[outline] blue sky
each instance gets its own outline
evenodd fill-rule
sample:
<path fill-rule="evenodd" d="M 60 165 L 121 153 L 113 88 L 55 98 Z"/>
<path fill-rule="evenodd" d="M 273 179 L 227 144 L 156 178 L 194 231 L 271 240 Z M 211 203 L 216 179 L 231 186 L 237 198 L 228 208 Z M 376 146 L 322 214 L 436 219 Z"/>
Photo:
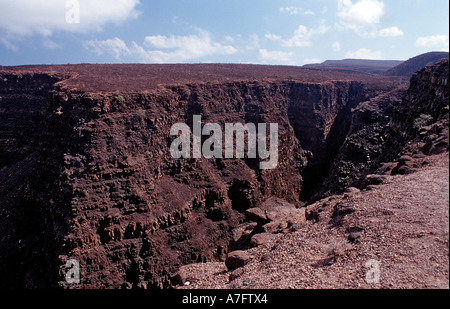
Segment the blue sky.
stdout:
<path fill-rule="evenodd" d="M 87 63 L 206 63 L 210 62 L 300 65 L 334 59 L 355 58 L 404 60 L 428 51 L 449 51 L 449 0 L 220 0 L 9 0 L 0 0 L 0 65 Z"/>

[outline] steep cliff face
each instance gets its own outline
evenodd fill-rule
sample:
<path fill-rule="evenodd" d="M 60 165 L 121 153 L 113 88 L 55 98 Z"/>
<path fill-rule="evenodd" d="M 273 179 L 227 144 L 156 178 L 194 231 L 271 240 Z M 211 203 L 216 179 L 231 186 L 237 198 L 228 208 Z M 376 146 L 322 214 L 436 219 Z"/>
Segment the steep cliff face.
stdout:
<path fill-rule="evenodd" d="M 385 163 L 389 163 L 404 154 L 420 156 L 422 155 L 437 154 L 448 151 L 449 143 L 448 121 L 449 117 L 449 63 L 448 59 L 442 59 L 436 63 L 428 66 L 417 72 L 411 78 L 409 88 L 399 89 L 381 95 L 359 105 L 353 112 L 350 130 L 335 160 L 327 178 L 317 192 L 317 196 L 330 193 L 341 192 L 351 185 L 359 186 L 367 174 L 373 173 Z"/>
<path fill-rule="evenodd" d="M 151 91 L 95 92 L 82 91 L 61 82 L 67 75 L 0 73 L 0 147 L 2 154 L 0 169 L 1 238 L 0 271 L 3 286 L 109 288 L 136 287 L 163 288 L 171 286 L 170 277 L 181 264 L 224 259 L 230 243 L 233 229 L 245 220 L 244 212 L 274 195 L 300 207 L 300 200 L 323 180 L 350 128 L 353 107 L 387 90 L 365 84 L 361 81 L 330 81 L 311 83 L 290 80 L 230 81 L 184 84 L 160 87 Z M 174 137 L 169 134 L 174 123 L 185 123 L 192 127 L 193 115 L 201 115 L 204 123 L 217 123 L 223 128 L 226 123 L 277 123 L 279 127 L 279 160 L 277 169 L 260 170 L 258 159 L 172 159 L 169 148 Z M 75 258 L 80 264 L 82 285 L 74 286 L 64 281 L 65 261 Z"/>
<path fill-rule="evenodd" d="M 289 112 L 289 119 L 302 148 L 310 152 L 311 156 L 308 161 L 306 168 L 302 171 L 302 175 L 305 181 L 302 190 L 302 199 L 307 200 L 316 187 L 324 180 L 333 161 L 349 130 L 352 116 L 352 109 L 367 98 L 362 83 L 353 82 L 351 83 L 338 83 L 334 84 L 330 87 L 305 87 L 294 89 L 290 97 Z"/>
<path fill-rule="evenodd" d="M 56 255 L 67 231 L 67 219 L 70 213 L 71 185 L 60 175 L 64 153 L 76 145 L 77 141 L 73 134 L 72 116 L 61 118 L 53 98 L 56 94 L 54 84 L 67 77 L 60 74 L 1 74 L 0 87 L 0 154 L 0 209 L 1 219 L 0 266 L 1 285 L 5 287 L 18 287 L 22 286 L 35 287 L 52 285 L 58 277 L 58 272 L 55 266 L 59 263 Z"/>
<path fill-rule="evenodd" d="M 232 230 L 243 220 L 245 210 L 254 207 L 270 196 L 278 196 L 298 205 L 303 183 L 302 173 L 309 159 L 319 166 L 328 147 L 327 136 L 337 134 L 333 125 L 336 119 L 342 120 L 353 105 L 363 98 L 363 85 L 353 83 L 329 83 L 322 85 L 310 85 L 292 82 L 284 83 L 235 83 L 211 85 L 191 85 L 175 87 L 158 94 L 146 95 L 125 94 L 121 97 L 111 96 L 93 99 L 99 110 L 98 118 L 89 125 L 90 147 L 80 155 L 71 153 L 71 157 L 79 157 L 84 167 L 82 174 L 71 180 L 75 188 L 76 196 L 72 201 L 75 225 L 68 238 L 69 257 L 80 260 L 93 287 L 147 284 L 154 287 L 165 287 L 169 285 L 168 275 L 182 264 L 223 259 L 227 252 Z M 168 136 L 173 123 L 191 123 L 194 115 L 202 115 L 203 123 L 216 123 L 223 127 L 227 123 L 278 123 L 280 144 L 278 168 L 271 170 L 260 170 L 257 159 L 185 159 L 181 160 L 173 159 L 168 148 L 173 137 Z M 99 280 L 109 272 L 108 280 Z"/>

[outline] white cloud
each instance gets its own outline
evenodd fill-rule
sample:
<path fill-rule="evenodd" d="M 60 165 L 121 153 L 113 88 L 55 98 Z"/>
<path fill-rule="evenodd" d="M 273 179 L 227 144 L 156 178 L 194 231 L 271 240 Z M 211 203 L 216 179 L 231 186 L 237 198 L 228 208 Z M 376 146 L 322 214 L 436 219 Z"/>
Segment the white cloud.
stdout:
<path fill-rule="evenodd" d="M 362 48 L 356 51 L 351 51 L 347 52 L 345 57 L 351 59 L 359 59 L 378 60 L 382 60 L 383 58 L 381 52 L 377 51 L 373 51 L 369 49 L 365 48 Z"/>
<path fill-rule="evenodd" d="M 341 18 L 342 22 L 350 27 L 362 25 L 375 24 L 379 23 L 381 18 L 385 13 L 385 6 L 383 2 L 375 0 L 360 0 L 355 3 L 352 2 L 352 0 L 339 0 L 338 5 L 338 16 Z"/>
<path fill-rule="evenodd" d="M 233 48 L 235 48 L 236 52 L 243 53 L 256 50 L 260 48 L 260 39 L 258 35 L 254 33 L 253 34 L 249 34 L 244 36 L 240 34 L 238 34 L 234 36 L 227 36 L 224 38 L 224 42 L 231 43 L 233 44 Z"/>
<path fill-rule="evenodd" d="M 281 36 L 273 34 L 269 34 L 271 33 L 267 34 L 266 33 L 265 38 L 266 38 L 270 40 L 281 41 L 283 40 Z"/>
<path fill-rule="evenodd" d="M 449 51 L 449 36 L 447 35 L 432 35 L 434 36 L 420 37 L 415 41 L 415 46 L 421 48 L 435 49 L 439 49 L 441 51 Z"/>
<path fill-rule="evenodd" d="M 226 37 L 225 35 L 225 39 L 227 42 L 234 43 L 235 41 L 235 40 L 232 36 L 228 35 Z"/>
<path fill-rule="evenodd" d="M 131 18 L 136 18 L 139 14 L 137 7 L 141 1 L 137 0 L 78 0 L 74 2 L 79 3 L 79 23 L 68 23 L 66 16 L 73 6 L 66 7 L 67 1 L 55 0 L 42 0 L 38 1 L 32 0 L 0 0 L 0 30 L 11 39 L 15 36 L 23 36 L 37 34 L 45 36 L 49 36 L 56 31 L 83 32 L 96 31 L 100 30 L 108 23 L 119 23 Z"/>
<path fill-rule="evenodd" d="M 333 51 L 338 52 L 341 50 L 341 43 L 337 41 L 333 43 L 332 46 Z"/>
<path fill-rule="evenodd" d="M 289 7 L 284 7 L 280 8 L 280 12 L 285 13 L 291 15 L 315 15 L 315 13 L 311 10 L 304 10 L 303 8 L 291 6 Z"/>
<path fill-rule="evenodd" d="M 382 29 L 376 32 L 375 36 L 388 37 L 394 37 L 401 36 L 405 33 L 402 30 L 395 26 L 391 27 Z"/>
<path fill-rule="evenodd" d="M 260 39 L 258 35 L 256 34 L 251 34 L 248 41 L 249 45 L 247 45 L 247 49 L 251 49 L 250 50 L 255 48 L 259 48 L 260 43 Z"/>
<path fill-rule="evenodd" d="M 273 63 L 286 63 L 293 64 L 292 58 L 295 54 L 293 52 L 273 51 L 269 51 L 265 49 L 260 49 L 259 52 L 259 59 L 266 63 L 268 62 Z"/>
<path fill-rule="evenodd" d="M 313 29 L 308 29 L 305 25 L 301 25 L 294 31 L 294 35 L 289 39 L 283 41 L 283 46 L 288 47 L 301 47 L 312 46 L 311 38 L 314 32 Z"/>
<path fill-rule="evenodd" d="M 292 7 L 293 6 L 289 7 L 284 7 L 280 8 L 280 12 L 285 13 L 292 15 L 298 15 L 302 10 L 302 8 Z"/>
<path fill-rule="evenodd" d="M 338 5 L 338 10 L 337 14 L 339 18 L 339 25 L 345 29 L 349 29 L 354 31 L 359 35 L 366 38 L 385 37 L 395 37 L 403 35 L 403 31 L 395 26 L 379 29 L 382 17 L 385 15 L 385 5 L 383 1 L 373 0 L 358 0 L 354 2 L 351 0 L 339 0 Z"/>
<path fill-rule="evenodd" d="M 144 45 L 151 48 L 164 49 L 168 49 L 171 51 L 159 52 L 159 50 L 156 58 L 152 52 L 148 53 L 150 62 L 166 62 L 183 61 L 200 58 L 213 55 L 229 55 L 237 53 L 237 49 L 229 45 L 223 45 L 212 40 L 209 33 L 203 29 L 198 29 L 198 34 L 185 36 L 149 36 L 145 38 Z"/>
<path fill-rule="evenodd" d="M 87 41 L 83 43 L 85 48 L 94 52 L 98 55 L 104 55 L 105 53 L 110 55 L 114 57 L 118 60 L 123 56 L 127 56 L 131 54 L 131 50 L 129 49 L 124 41 L 116 37 L 117 38 L 100 41 Z"/>
<path fill-rule="evenodd" d="M 7 48 L 13 51 L 17 51 L 18 49 L 18 47 L 9 40 L 4 37 L 1 37 L 0 35 L 0 42 Z"/>
<path fill-rule="evenodd" d="M 382 18 L 385 14 L 385 5 L 383 1 L 375 0 L 356 0 L 356 3 L 351 0 L 339 0 L 338 5 L 338 10 L 337 14 L 339 18 L 339 25 L 345 29 L 349 29 L 354 31 L 359 35 L 366 38 L 385 37 L 396 37 L 401 36 L 405 33 L 396 26 L 393 26 L 380 29 L 380 26 Z"/>
<path fill-rule="evenodd" d="M 61 47 L 61 45 L 55 42 L 47 37 L 44 37 L 42 43 L 45 48 L 50 49 L 56 49 Z"/>
<path fill-rule="evenodd" d="M 317 34 L 322 35 L 328 32 L 330 28 L 326 25 L 326 21 L 322 20 L 318 28 L 309 28 L 303 25 L 299 25 L 295 31 L 292 37 L 287 39 L 284 39 L 280 36 L 273 34 L 267 34 L 264 36 L 268 39 L 276 41 L 280 41 L 284 47 L 308 47 L 313 45 L 311 39 L 313 35 Z"/>
<path fill-rule="evenodd" d="M 210 35 L 206 30 L 198 29 L 198 33 L 193 35 L 181 36 L 163 36 L 159 35 L 146 37 L 142 46 L 133 41 L 129 47 L 123 40 L 117 38 L 101 41 L 88 41 L 84 43 L 84 47 L 100 55 L 107 54 L 113 56 L 118 60 L 124 57 L 133 57 L 145 63 L 170 63 L 183 62 L 215 55 L 230 55 L 239 52 L 233 46 L 221 44 L 212 40 Z"/>

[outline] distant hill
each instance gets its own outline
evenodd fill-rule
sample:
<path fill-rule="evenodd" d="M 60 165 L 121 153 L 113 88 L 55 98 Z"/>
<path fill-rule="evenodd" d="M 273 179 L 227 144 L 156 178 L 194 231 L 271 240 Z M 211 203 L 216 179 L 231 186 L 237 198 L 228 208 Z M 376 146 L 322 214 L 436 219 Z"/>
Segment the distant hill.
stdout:
<path fill-rule="evenodd" d="M 429 64 L 433 64 L 437 62 L 440 58 L 449 58 L 449 52 L 430 52 L 412 58 L 390 69 L 383 73 L 383 75 L 388 76 L 406 76 L 410 77 L 417 71 L 423 68 Z"/>
<path fill-rule="evenodd" d="M 402 61 L 390 60 L 375 60 L 353 59 L 346 59 L 342 60 L 328 60 L 322 63 L 316 64 L 309 64 L 302 66 L 308 68 L 315 68 L 344 69 L 360 71 L 365 73 L 374 74 L 381 74 L 390 69 L 397 66 L 402 63 Z"/>

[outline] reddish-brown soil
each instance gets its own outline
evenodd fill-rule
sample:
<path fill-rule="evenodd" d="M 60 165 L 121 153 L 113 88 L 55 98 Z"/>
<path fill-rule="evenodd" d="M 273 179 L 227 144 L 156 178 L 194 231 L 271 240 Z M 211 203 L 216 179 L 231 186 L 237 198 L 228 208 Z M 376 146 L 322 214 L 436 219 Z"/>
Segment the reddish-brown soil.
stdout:
<path fill-rule="evenodd" d="M 442 287 L 448 276 L 448 205 L 448 158 L 427 156 L 448 153 L 448 92 L 448 60 L 428 67 L 414 75 L 407 90 L 404 78 L 374 76 L 353 71 L 308 69 L 296 67 L 218 64 L 179 65 L 75 65 L 7 67 L 0 69 L 0 287 L 37 288 L 171 288 L 179 286 L 179 279 L 193 287 L 261 288 L 274 287 L 373 287 L 364 283 L 366 262 L 371 259 L 380 263 L 380 287 Z M 279 127 L 279 165 L 273 170 L 260 170 L 258 159 L 175 159 L 170 155 L 171 127 L 180 122 L 192 127 L 193 115 L 201 115 L 204 123 L 277 123 Z M 77 286 L 65 280 L 66 261 L 73 259 L 80 263 L 81 281 Z M 335 195 L 350 186 L 361 187 L 385 181 L 382 185 L 363 192 L 355 189 L 345 195 Z M 224 270 L 226 258 L 235 257 L 235 266 L 245 260 L 248 265 L 231 272 Z M 174 276 L 182 265 L 217 262 L 183 267 L 181 276 Z M 402 157 L 407 152 L 416 159 Z M 206 281 L 199 280 L 202 275 L 209 275 Z M 368 173 L 381 173 L 371 178 Z"/>
<path fill-rule="evenodd" d="M 369 289 L 373 288 L 410 289 L 449 288 L 449 160 L 448 153 L 416 160 L 417 171 L 409 175 L 389 176 L 380 186 L 371 186 L 361 191 L 355 188 L 342 195 L 331 196 L 308 207 L 309 211 L 320 210 L 319 221 L 310 221 L 295 232 L 280 235 L 261 246 L 248 250 L 252 260 L 244 267 L 229 272 L 224 263 L 195 264 L 182 267 L 180 273 L 183 279 L 185 289 L 210 288 L 219 289 L 310 289 L 325 288 L 329 289 L 354 288 Z M 331 220 L 335 206 L 342 207 L 351 207 L 355 212 L 346 216 L 337 224 Z M 374 260 L 379 265 L 379 282 L 373 281 L 369 271 L 376 271 Z"/>
<path fill-rule="evenodd" d="M 90 92 L 139 92 L 147 90 L 152 90 L 161 86 L 184 84 L 207 83 L 221 83 L 240 80 L 248 81 L 268 79 L 275 80 L 297 80 L 314 84 L 332 80 L 347 81 L 358 81 L 384 88 L 391 87 L 393 83 L 404 82 L 406 78 L 391 77 L 387 78 L 374 75 L 364 74 L 358 71 L 329 69 L 309 69 L 292 66 L 282 66 L 223 64 L 150 64 L 146 65 L 140 64 L 115 64 L 107 65 L 80 64 L 76 65 L 50 65 L 3 67 L 1 70 L 19 72 L 52 72 L 56 74 L 66 74 L 73 77 L 63 82 L 65 86 Z"/>

